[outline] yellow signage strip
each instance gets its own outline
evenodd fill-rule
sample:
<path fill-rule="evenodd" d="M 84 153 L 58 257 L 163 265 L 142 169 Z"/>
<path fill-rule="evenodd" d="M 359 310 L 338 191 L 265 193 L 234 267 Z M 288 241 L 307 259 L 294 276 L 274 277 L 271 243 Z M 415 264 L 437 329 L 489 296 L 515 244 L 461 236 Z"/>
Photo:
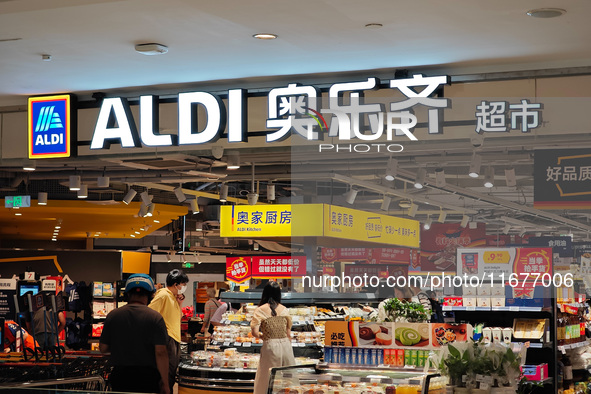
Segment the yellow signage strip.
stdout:
<path fill-rule="evenodd" d="M 55 256 L 42 256 L 26 257 L 12 258 L 8 258 L 0 259 L 0 263 L 5 262 L 15 262 L 30 261 L 49 260 L 53 261 L 54 264 L 59 273 L 63 273 L 63 271 L 57 260 L 57 256 L 53 255 Z"/>

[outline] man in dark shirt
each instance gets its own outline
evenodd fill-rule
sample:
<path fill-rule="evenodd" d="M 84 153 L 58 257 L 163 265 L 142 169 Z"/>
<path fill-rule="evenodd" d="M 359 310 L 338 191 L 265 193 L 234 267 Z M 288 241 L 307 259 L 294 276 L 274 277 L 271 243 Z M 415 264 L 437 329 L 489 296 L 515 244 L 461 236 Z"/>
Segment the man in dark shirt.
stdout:
<path fill-rule="evenodd" d="M 110 361 L 114 367 L 109 380 L 114 391 L 125 392 L 136 392 L 170 394 L 168 379 L 167 331 L 165 323 L 161 315 L 146 306 L 156 290 L 154 284 L 149 275 L 141 274 L 132 274 L 126 282 L 125 293 L 128 298 L 128 304 L 109 313 L 105 321 L 100 341 L 100 351 L 104 353 L 111 352 Z"/>

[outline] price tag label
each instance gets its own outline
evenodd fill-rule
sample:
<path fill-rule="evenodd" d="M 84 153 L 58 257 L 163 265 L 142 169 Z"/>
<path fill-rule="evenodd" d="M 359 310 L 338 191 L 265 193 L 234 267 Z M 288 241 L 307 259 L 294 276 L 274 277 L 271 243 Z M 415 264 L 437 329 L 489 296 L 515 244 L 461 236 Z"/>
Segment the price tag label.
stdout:
<path fill-rule="evenodd" d="M 490 386 L 489 383 L 481 382 L 480 385 L 480 389 L 483 390 L 488 390 Z"/>
<path fill-rule="evenodd" d="M 450 306 L 442 306 L 442 310 L 445 311 L 452 311 L 452 307 Z"/>
<path fill-rule="evenodd" d="M 300 347 L 304 347 L 307 345 L 304 343 L 299 343 L 298 346 Z"/>
<path fill-rule="evenodd" d="M 35 280 L 35 272 L 25 272 L 24 277 L 25 280 Z"/>
<path fill-rule="evenodd" d="M 224 341 L 223 346 L 228 347 L 230 346 L 230 342 L 225 342 Z"/>
<path fill-rule="evenodd" d="M 218 344 L 218 342 L 217 341 L 213 341 L 212 340 L 211 345 L 217 346 Z"/>
<path fill-rule="evenodd" d="M 252 345 L 252 343 L 250 342 L 245 342 L 244 344 L 243 342 L 243 347 L 251 347 Z"/>
<path fill-rule="evenodd" d="M 466 309 L 466 311 L 475 311 L 476 309 L 476 307 L 474 306 L 467 306 Z"/>
<path fill-rule="evenodd" d="M 517 306 L 512 306 L 508 308 L 510 309 L 509 310 L 512 312 L 519 312 L 519 307 Z"/>
<path fill-rule="evenodd" d="M 222 369 L 219 367 L 216 367 L 212 368 L 212 371 L 219 371 Z"/>
<path fill-rule="evenodd" d="M 242 343 L 240 342 L 236 342 L 232 345 L 235 347 L 239 347 L 242 346 Z"/>

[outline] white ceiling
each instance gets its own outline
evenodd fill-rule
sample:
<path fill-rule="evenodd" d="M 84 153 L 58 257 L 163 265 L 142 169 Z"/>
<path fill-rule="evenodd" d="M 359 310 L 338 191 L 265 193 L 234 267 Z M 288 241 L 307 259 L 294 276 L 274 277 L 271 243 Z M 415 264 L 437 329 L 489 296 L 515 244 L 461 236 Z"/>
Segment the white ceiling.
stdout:
<path fill-rule="evenodd" d="M 128 87 L 186 83 L 227 79 L 242 79 L 251 77 L 393 68 L 437 69 L 451 73 L 500 71 L 582 66 L 591 65 L 591 47 L 587 42 L 591 29 L 587 19 L 591 12 L 591 2 L 580 0 L 497 0 L 488 2 L 468 0 L 445 2 L 438 0 L 411 1 L 371 0 L 302 0 L 298 1 L 258 0 L 195 1 L 191 0 L 0 0 L 0 106 L 23 104 L 27 96 L 53 92 L 89 92 Z M 156 42 L 169 46 L 169 53 L 163 56 L 145 56 L 134 52 L 134 44 Z M 525 15 L 528 9 L 559 6 L 567 11 L 561 18 L 537 19 Z M 275 33 L 280 37 L 272 41 L 255 40 L 251 35 L 261 32 Z M 364 28 L 367 23 L 381 23 L 384 27 L 377 29 Z M 52 55 L 51 62 L 42 61 L 42 54 Z"/>

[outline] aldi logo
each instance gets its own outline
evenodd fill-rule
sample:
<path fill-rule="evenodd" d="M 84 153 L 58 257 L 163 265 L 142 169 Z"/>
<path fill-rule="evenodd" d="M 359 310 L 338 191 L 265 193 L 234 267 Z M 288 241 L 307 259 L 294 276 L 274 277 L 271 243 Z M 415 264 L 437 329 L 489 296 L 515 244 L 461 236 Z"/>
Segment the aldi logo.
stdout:
<path fill-rule="evenodd" d="M 66 157 L 71 157 L 73 115 L 72 110 L 72 106 L 73 96 L 67 94 L 63 95 L 44 96 L 29 98 L 28 105 L 28 135 L 29 159 L 36 159 Z"/>

